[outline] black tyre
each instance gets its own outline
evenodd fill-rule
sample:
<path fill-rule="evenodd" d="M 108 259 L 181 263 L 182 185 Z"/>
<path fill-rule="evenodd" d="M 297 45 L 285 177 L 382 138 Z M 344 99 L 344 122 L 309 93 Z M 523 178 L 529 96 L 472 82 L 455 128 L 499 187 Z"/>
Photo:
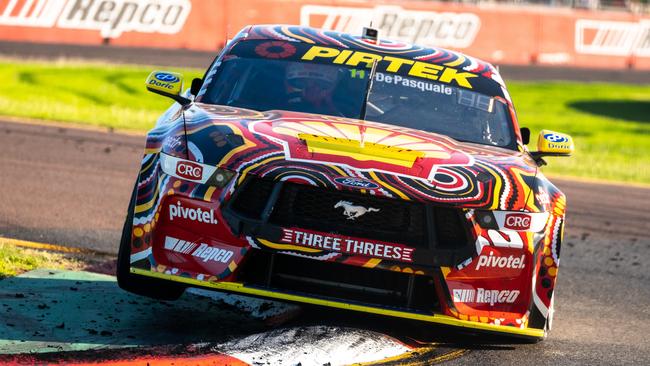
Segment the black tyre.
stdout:
<path fill-rule="evenodd" d="M 159 279 L 141 276 L 130 273 L 130 264 L 131 234 L 133 222 L 133 214 L 135 206 L 137 187 L 137 180 L 131 197 L 129 206 L 122 232 L 121 240 L 118 255 L 116 276 L 119 287 L 127 291 L 140 295 L 162 300 L 176 300 L 184 293 L 185 286 L 169 281 L 164 281 Z"/>

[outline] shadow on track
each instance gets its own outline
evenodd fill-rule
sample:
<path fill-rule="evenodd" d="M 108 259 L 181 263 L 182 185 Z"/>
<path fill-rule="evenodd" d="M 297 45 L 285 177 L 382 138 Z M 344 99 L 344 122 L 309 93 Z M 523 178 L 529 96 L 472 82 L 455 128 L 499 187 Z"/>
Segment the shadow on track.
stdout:
<path fill-rule="evenodd" d="M 650 123 L 650 102 L 646 101 L 622 100 L 589 100 L 587 101 L 578 101 L 570 103 L 569 107 L 576 109 L 580 111 L 599 116 L 628 121 L 631 122 Z"/>

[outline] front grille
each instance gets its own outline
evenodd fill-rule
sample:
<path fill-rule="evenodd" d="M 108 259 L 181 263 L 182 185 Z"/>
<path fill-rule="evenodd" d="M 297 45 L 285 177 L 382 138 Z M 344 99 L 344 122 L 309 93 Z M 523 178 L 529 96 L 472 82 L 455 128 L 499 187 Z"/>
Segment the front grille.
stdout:
<path fill-rule="evenodd" d="M 426 244 L 425 211 L 424 205 L 411 202 L 377 197 L 350 192 L 323 189 L 311 186 L 295 184 L 286 184 L 283 188 L 270 218 L 271 224 L 287 227 L 291 226 L 319 231 L 390 242 L 396 242 L 415 247 Z M 346 200 L 354 205 L 380 210 L 367 213 L 353 220 L 346 217 L 342 207 L 335 208 L 336 203 Z"/>
<path fill-rule="evenodd" d="M 253 250 L 246 263 L 238 273 L 238 279 L 248 286 L 252 286 L 328 299 L 423 312 L 432 313 L 440 309 L 432 277 L 389 271 L 375 270 L 332 262 L 325 262 L 285 255 Z"/>
<path fill-rule="evenodd" d="M 375 196 L 358 192 L 342 191 L 286 182 L 280 182 L 249 176 L 240 187 L 226 209 L 226 217 L 236 232 L 248 229 L 248 234 L 277 233 L 277 227 L 292 227 L 372 240 L 397 243 L 420 249 L 445 250 L 443 262 L 457 262 L 465 259 L 472 253 L 465 253 L 472 247 L 463 217 L 460 209 L 410 201 Z M 380 210 L 367 213 L 353 220 L 346 218 L 343 207 L 335 208 L 336 204 L 341 201 L 351 202 L 356 206 L 370 207 Z M 460 250 L 456 255 L 448 250 Z M 246 226 L 246 222 L 253 223 L 255 226 Z"/>
<path fill-rule="evenodd" d="M 268 201 L 272 190 L 274 186 L 274 181 L 265 179 L 249 179 L 246 180 L 232 203 L 232 208 L 239 214 L 249 218 L 259 220 Z"/>

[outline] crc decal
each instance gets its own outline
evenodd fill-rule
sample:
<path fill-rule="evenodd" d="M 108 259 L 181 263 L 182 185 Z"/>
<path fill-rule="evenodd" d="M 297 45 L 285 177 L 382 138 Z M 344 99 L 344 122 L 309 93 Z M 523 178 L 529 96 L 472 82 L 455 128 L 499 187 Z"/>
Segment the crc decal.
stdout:
<path fill-rule="evenodd" d="M 377 241 L 372 242 L 348 237 L 335 234 L 329 234 L 310 231 L 290 229 L 283 228 L 283 234 L 280 240 L 283 243 L 290 243 L 295 245 L 332 251 L 349 254 L 357 255 L 409 262 L 413 261 L 412 256 L 414 249 L 397 244 Z"/>
<path fill-rule="evenodd" d="M 210 246 L 204 243 L 199 244 L 192 242 L 168 236 L 166 236 L 164 244 L 164 249 L 170 251 L 183 254 L 191 254 L 191 256 L 198 258 L 203 262 L 209 262 L 209 261 L 222 263 L 226 263 L 233 257 L 234 253 L 233 251 Z"/>
<path fill-rule="evenodd" d="M 452 291 L 453 301 L 463 303 L 486 304 L 493 306 L 496 304 L 510 304 L 515 302 L 520 294 L 520 290 L 492 290 L 481 288 L 475 289 L 453 289 Z"/>
<path fill-rule="evenodd" d="M 353 220 L 366 214 L 370 212 L 379 212 L 380 209 L 369 207 L 368 208 L 361 206 L 357 206 L 352 203 L 353 202 L 341 200 L 335 204 L 334 209 L 342 207 L 344 209 L 343 213 L 347 218 L 349 220 Z"/>
<path fill-rule="evenodd" d="M 203 176 L 203 169 L 201 165 L 188 161 L 178 161 L 176 167 L 176 174 L 180 177 L 190 180 L 202 180 Z"/>
<path fill-rule="evenodd" d="M 479 256 L 478 260 L 475 267 L 475 270 L 479 270 L 482 268 L 489 268 L 512 269 L 521 269 L 525 268 L 525 255 L 517 256 L 513 255 L 507 256 L 502 256 L 494 255 L 493 251 L 490 251 L 488 255 L 483 255 Z"/>
<path fill-rule="evenodd" d="M 508 229 L 515 230 L 529 230 L 531 223 L 531 219 L 530 215 L 524 214 L 514 213 L 510 213 L 505 215 L 504 227 Z"/>
<path fill-rule="evenodd" d="M 366 179 L 353 177 L 338 177 L 333 180 L 339 184 L 349 187 L 361 189 L 367 189 L 371 190 L 379 188 L 379 185 Z"/>
<path fill-rule="evenodd" d="M 215 217 L 215 213 L 213 209 L 202 209 L 199 207 L 191 208 L 193 207 L 183 207 L 181 200 L 177 200 L 175 204 L 170 204 L 168 208 L 169 214 L 169 220 L 173 222 L 176 219 L 183 219 L 195 222 L 213 224 L 217 224 L 218 222 Z"/>
<path fill-rule="evenodd" d="M 31 0 L 27 1 L 7 1 L 0 3 L 0 15 L 0 25 L 51 28 L 61 28 L 99 31 L 102 38 L 118 38 L 125 32 L 175 34 L 182 30 L 191 10 L 191 0 L 186 0 Z"/>
<path fill-rule="evenodd" d="M 466 48 L 471 46 L 480 28 L 481 24 L 479 17 L 475 14 L 467 12 L 438 12 L 414 10 L 408 10 L 398 6 L 378 6 L 371 9 L 366 8 L 306 5 L 301 8 L 301 25 L 334 30 L 354 34 L 358 33 L 362 27 L 372 24 L 379 29 L 380 36 L 408 43 L 415 43 L 427 46 L 440 47 Z"/>
<path fill-rule="evenodd" d="M 302 60 L 311 61 L 323 61 L 355 67 L 365 66 L 367 68 L 371 68 L 374 63 L 378 62 L 381 69 L 391 73 L 395 73 L 406 72 L 409 76 L 438 81 L 445 83 L 452 84 L 471 89 L 473 88 L 470 80 L 478 77 L 478 75 L 453 68 L 431 63 L 412 60 L 393 56 L 361 51 L 341 50 L 332 47 L 318 46 L 311 46 L 301 57 Z"/>

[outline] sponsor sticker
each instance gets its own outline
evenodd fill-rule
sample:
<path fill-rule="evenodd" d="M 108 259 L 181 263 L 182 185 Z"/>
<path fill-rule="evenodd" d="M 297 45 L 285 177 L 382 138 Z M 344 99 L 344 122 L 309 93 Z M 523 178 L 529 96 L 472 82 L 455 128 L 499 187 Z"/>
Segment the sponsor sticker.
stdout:
<path fill-rule="evenodd" d="M 505 215 L 504 227 L 508 229 L 515 230 L 529 230 L 531 223 L 531 218 L 528 214 L 510 213 Z"/>
<path fill-rule="evenodd" d="M 290 243 L 295 245 L 332 251 L 349 254 L 366 256 L 408 262 L 412 262 L 414 249 L 398 244 L 376 241 L 368 241 L 334 234 L 330 234 L 283 228 L 283 234 L 280 240 L 283 243 Z"/>
<path fill-rule="evenodd" d="M 156 75 L 155 73 L 155 78 L 160 81 L 164 82 L 173 83 L 180 81 L 180 79 L 176 76 L 172 74 L 166 73 L 157 73 Z"/>
<path fill-rule="evenodd" d="M 544 137 L 545 139 L 551 142 L 559 143 L 568 141 L 568 138 L 554 133 L 548 133 L 544 135 Z"/>
<path fill-rule="evenodd" d="M 370 190 L 379 188 L 379 185 L 371 181 L 362 178 L 352 177 L 338 177 L 333 180 L 339 184 L 349 187 L 361 189 L 368 189 Z"/>
<path fill-rule="evenodd" d="M 185 179 L 192 180 L 202 180 L 203 174 L 203 169 L 201 165 L 188 161 L 182 161 L 178 160 L 176 167 L 176 174 L 181 177 Z"/>
<path fill-rule="evenodd" d="M 301 59 L 308 61 L 318 61 L 355 67 L 363 67 L 370 68 L 376 62 L 380 63 L 383 69 L 392 73 L 396 73 L 405 72 L 410 76 L 439 81 L 443 83 L 458 85 L 472 90 L 473 86 L 470 80 L 478 77 L 478 75 L 457 69 L 436 64 L 388 55 L 384 55 L 361 51 L 341 50 L 332 47 L 318 46 L 312 46 L 302 55 Z"/>
<path fill-rule="evenodd" d="M 227 263 L 234 255 L 233 251 L 221 248 L 210 246 L 208 244 L 192 242 L 168 236 L 165 237 L 164 248 L 166 250 L 182 254 L 186 254 L 199 259 L 204 263 L 209 262 Z"/>
<path fill-rule="evenodd" d="M 175 204 L 170 204 L 168 208 L 170 222 L 180 218 L 195 222 L 213 224 L 217 224 L 218 222 L 215 217 L 215 213 L 213 209 L 202 209 L 199 207 L 194 208 L 188 207 L 183 207 L 182 203 L 179 199 Z"/>
<path fill-rule="evenodd" d="M 493 306 L 496 304 L 510 304 L 515 302 L 520 294 L 520 290 L 494 290 L 482 288 L 478 288 L 474 289 L 453 289 L 452 291 L 453 301 L 463 303 L 486 304 Z"/>
<path fill-rule="evenodd" d="M 481 268 L 520 269 L 525 268 L 525 255 L 523 254 L 515 256 L 516 255 L 504 256 L 494 255 L 493 251 L 490 251 L 488 255 L 479 255 L 475 268 L 478 272 Z"/>

